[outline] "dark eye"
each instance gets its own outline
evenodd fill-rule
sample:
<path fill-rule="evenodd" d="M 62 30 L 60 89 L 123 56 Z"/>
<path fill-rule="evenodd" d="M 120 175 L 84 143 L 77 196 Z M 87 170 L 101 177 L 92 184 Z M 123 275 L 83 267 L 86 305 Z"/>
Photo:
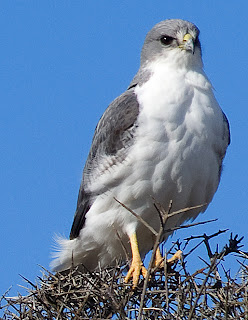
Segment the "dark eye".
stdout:
<path fill-rule="evenodd" d="M 173 42 L 174 38 L 169 36 L 165 36 L 167 35 L 163 36 L 160 38 L 161 43 L 165 45 L 169 45 Z"/>

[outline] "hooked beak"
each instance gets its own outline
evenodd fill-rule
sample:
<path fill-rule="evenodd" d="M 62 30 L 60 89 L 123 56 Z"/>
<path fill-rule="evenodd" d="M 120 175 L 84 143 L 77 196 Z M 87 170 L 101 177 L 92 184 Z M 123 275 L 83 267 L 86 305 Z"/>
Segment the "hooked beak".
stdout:
<path fill-rule="evenodd" d="M 190 51 L 193 55 L 194 53 L 195 46 L 194 41 L 194 39 L 192 35 L 188 33 L 186 34 L 185 34 L 183 39 L 183 43 L 179 45 L 179 49 L 180 48 L 183 50 Z"/>

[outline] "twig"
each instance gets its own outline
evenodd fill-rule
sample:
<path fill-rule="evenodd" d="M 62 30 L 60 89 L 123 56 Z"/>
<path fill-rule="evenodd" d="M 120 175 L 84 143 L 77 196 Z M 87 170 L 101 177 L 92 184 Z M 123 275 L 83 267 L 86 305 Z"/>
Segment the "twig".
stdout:
<path fill-rule="evenodd" d="M 156 237 L 158 233 L 140 216 L 134 212 L 134 211 L 129 208 L 124 204 L 114 197 L 114 198 L 117 202 L 131 213 L 146 227 L 147 227 Z"/>
<path fill-rule="evenodd" d="M 201 225 L 217 221 L 217 219 L 212 219 L 210 220 L 206 220 L 208 221 L 199 222 L 185 225 L 177 226 L 179 227 L 174 227 L 167 229 L 164 230 L 164 232 L 169 232 L 177 230 L 182 229 L 188 228 L 194 226 Z M 178 215 L 178 212 L 177 213 Z"/>
<path fill-rule="evenodd" d="M 128 253 L 126 248 L 119 234 L 117 229 L 113 226 L 114 229 L 118 239 L 119 240 L 125 255 L 126 259 L 127 262 L 129 259 Z"/>
<path fill-rule="evenodd" d="M 155 258 L 156 252 L 156 251 L 158 248 L 161 238 L 163 234 L 164 228 L 164 224 L 170 213 L 170 211 L 172 207 L 172 203 L 171 201 L 167 212 L 163 212 L 163 216 L 160 210 L 158 210 L 158 214 L 160 215 L 160 219 L 161 223 L 159 231 L 156 237 L 156 240 L 153 248 L 152 255 L 147 272 L 147 275 L 145 279 L 141 297 L 140 307 L 139 309 L 138 320 L 141 320 L 144 303 L 145 294 L 148 283 L 151 273 L 153 263 Z"/>

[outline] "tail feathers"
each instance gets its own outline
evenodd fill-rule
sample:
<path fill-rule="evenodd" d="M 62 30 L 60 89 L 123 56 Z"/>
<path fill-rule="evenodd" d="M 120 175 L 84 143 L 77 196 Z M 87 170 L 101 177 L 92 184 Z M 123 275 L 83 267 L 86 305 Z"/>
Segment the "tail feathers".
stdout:
<path fill-rule="evenodd" d="M 69 240 L 61 236 L 56 236 L 55 239 L 56 245 L 55 250 L 52 254 L 52 257 L 55 259 L 51 262 L 50 266 L 52 270 L 56 272 L 66 270 L 74 266 L 74 252 L 76 252 L 76 247 L 77 239 Z"/>
<path fill-rule="evenodd" d="M 53 260 L 50 265 L 51 269 L 56 272 L 63 271 L 82 264 L 87 270 L 93 271 L 99 269 L 99 267 L 105 267 L 108 265 L 115 264 L 117 255 L 119 256 L 118 252 L 108 252 L 108 246 L 103 242 L 100 243 L 95 241 L 94 237 L 84 237 L 83 239 L 79 237 L 72 240 L 69 240 L 61 236 L 56 236 L 55 239 L 56 245 L 52 254 Z"/>

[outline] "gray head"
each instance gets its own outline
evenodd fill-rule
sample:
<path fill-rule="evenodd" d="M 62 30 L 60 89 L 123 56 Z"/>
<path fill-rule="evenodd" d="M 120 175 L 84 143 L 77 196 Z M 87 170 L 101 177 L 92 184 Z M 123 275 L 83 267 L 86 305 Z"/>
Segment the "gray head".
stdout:
<path fill-rule="evenodd" d="M 147 81 L 150 77 L 150 71 L 147 67 L 148 64 L 156 59 L 161 58 L 168 62 L 173 67 L 177 66 L 178 68 L 188 66 L 198 67 L 202 68 L 201 49 L 199 38 L 199 29 L 193 24 L 187 21 L 176 19 L 172 19 L 168 20 L 165 20 L 155 25 L 148 33 L 145 39 L 141 54 L 141 65 L 137 73 L 128 87 L 130 88 L 138 84 L 141 84 Z"/>
<path fill-rule="evenodd" d="M 165 20 L 155 25 L 148 33 L 145 39 L 141 54 L 141 66 L 150 61 L 160 56 L 165 58 L 172 50 L 175 52 L 184 52 L 201 56 L 201 49 L 199 39 L 199 29 L 195 25 L 190 22 L 178 19 L 172 19 L 168 20 Z"/>

